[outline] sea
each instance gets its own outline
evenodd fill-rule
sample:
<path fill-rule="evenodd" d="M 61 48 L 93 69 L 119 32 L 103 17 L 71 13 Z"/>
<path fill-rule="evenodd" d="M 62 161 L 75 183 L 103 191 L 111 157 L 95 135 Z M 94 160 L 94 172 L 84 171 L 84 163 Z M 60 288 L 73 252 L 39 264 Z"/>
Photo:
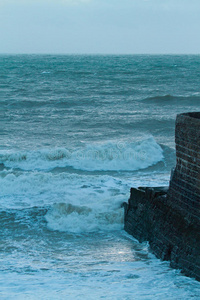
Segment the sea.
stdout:
<path fill-rule="evenodd" d="M 200 111 L 200 55 L 0 55 L 0 299 L 132 299 L 200 299 L 200 283 L 183 275 L 180 270 L 170 268 L 169 262 L 164 262 L 156 258 L 150 251 L 148 242 L 140 243 L 124 231 L 124 214 L 123 203 L 128 201 L 131 187 L 146 186 L 168 186 L 171 170 L 175 165 L 175 150 L 174 135 L 176 115 L 183 112 Z"/>

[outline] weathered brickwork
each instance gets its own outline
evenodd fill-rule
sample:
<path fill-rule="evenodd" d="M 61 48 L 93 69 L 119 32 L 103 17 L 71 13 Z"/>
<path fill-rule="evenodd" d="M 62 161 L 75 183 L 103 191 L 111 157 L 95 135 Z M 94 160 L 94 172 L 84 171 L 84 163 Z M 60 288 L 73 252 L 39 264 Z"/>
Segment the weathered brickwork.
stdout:
<path fill-rule="evenodd" d="M 176 146 L 176 154 L 177 158 L 176 167 L 171 177 L 168 190 L 166 188 L 132 188 L 131 191 L 129 202 L 124 204 L 125 208 L 125 230 L 134 236 L 140 241 L 148 240 L 152 250 L 159 258 L 170 261 L 172 267 L 181 269 L 187 275 L 200 280 L 200 113 L 189 113 L 177 115 L 175 136 Z"/>

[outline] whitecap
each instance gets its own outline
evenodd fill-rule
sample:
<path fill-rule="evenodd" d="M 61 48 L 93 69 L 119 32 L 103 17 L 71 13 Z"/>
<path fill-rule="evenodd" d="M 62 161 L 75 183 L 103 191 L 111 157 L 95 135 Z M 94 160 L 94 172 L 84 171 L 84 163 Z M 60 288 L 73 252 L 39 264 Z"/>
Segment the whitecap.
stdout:
<path fill-rule="evenodd" d="M 3 163 L 6 167 L 19 168 L 23 170 L 51 170 L 57 167 L 71 167 L 78 170 L 89 171 L 131 171 L 144 169 L 157 163 L 163 159 L 163 151 L 160 145 L 156 143 L 155 138 L 151 137 L 139 142 L 125 142 L 121 141 L 117 142 L 111 142 L 95 144 L 91 144 L 81 148 L 73 149 L 58 148 L 52 149 L 43 149 L 35 151 L 24 151 L 9 153 L 0 153 L 0 163 Z"/>

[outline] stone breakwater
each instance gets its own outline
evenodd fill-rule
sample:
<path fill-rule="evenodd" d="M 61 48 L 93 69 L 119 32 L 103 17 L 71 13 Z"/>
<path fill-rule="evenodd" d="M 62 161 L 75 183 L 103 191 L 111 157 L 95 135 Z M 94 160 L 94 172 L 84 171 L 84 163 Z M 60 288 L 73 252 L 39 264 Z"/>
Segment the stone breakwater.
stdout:
<path fill-rule="evenodd" d="M 176 121 L 175 139 L 176 145 L 176 167 L 172 172 L 169 187 L 150 188 L 150 187 L 131 188 L 130 196 L 128 203 L 124 203 L 125 211 L 125 230 L 140 241 L 148 241 L 153 253 L 159 258 L 170 261 L 170 265 L 174 268 L 181 269 L 184 274 L 188 276 L 193 277 L 200 281 L 200 112 L 196 113 L 188 113 L 178 115 Z"/>

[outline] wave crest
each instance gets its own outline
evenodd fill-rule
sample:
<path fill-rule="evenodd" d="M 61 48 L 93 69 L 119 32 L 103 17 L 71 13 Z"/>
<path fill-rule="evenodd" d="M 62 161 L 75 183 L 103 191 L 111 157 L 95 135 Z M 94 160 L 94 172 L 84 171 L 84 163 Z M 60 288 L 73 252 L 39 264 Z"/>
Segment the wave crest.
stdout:
<path fill-rule="evenodd" d="M 199 103 L 200 98 L 199 94 L 193 95 L 182 96 L 180 95 L 173 95 L 168 94 L 164 95 L 160 95 L 152 97 L 148 97 L 142 100 L 144 102 L 163 105 L 164 104 L 174 104 L 183 105 L 183 103 L 186 105 L 195 105 Z"/>
<path fill-rule="evenodd" d="M 156 142 L 153 137 L 149 138 L 139 142 L 125 142 L 121 141 L 116 143 L 110 142 L 99 144 L 89 145 L 85 147 L 74 150 L 74 151 L 62 148 L 54 149 L 45 149 L 36 151 L 9 153 L 0 153 L 0 163 L 3 163 L 6 167 L 19 168 L 25 170 L 50 170 L 59 167 L 71 167 L 78 170 L 91 171 L 132 171 L 146 168 L 157 163 L 163 159 L 163 150 Z"/>
<path fill-rule="evenodd" d="M 81 206 L 75 205 L 68 203 L 55 203 L 52 207 L 47 213 L 45 217 L 49 229 L 53 230 L 57 230 L 63 232 L 68 232 L 79 233 L 99 231 L 104 230 L 102 231 L 111 230 L 121 230 L 123 226 L 123 208 L 119 205 L 111 210 L 110 211 L 94 208 L 93 209 L 86 206 Z"/>

